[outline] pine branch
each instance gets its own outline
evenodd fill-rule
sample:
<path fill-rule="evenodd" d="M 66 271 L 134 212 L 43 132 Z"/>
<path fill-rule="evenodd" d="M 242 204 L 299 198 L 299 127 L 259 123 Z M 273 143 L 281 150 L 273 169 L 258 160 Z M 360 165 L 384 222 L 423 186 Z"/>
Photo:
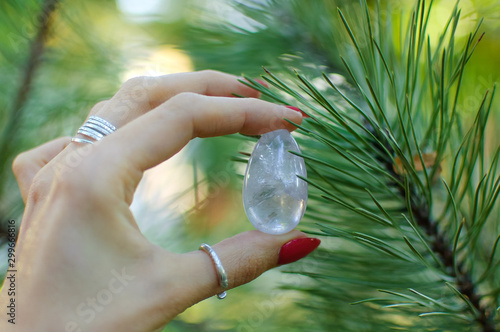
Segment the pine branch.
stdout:
<path fill-rule="evenodd" d="M 450 245 L 451 242 L 439 229 L 438 223 L 431 217 L 429 208 L 426 203 L 424 197 L 419 197 L 418 193 L 413 184 L 409 181 L 408 186 L 410 190 L 408 194 L 404 187 L 392 182 L 392 186 L 397 187 L 402 200 L 410 202 L 410 208 L 407 212 L 412 214 L 418 225 L 425 231 L 431 242 L 431 248 L 440 258 L 445 267 L 448 274 L 455 279 L 460 293 L 467 297 L 479 314 L 476 320 L 481 326 L 483 332 L 496 332 L 495 325 L 493 321 L 494 312 L 488 312 L 487 307 L 480 304 L 481 296 L 477 291 L 470 272 L 465 269 L 465 262 L 461 261 L 456 262 L 453 248 Z M 390 161 L 382 160 L 387 171 L 400 183 L 404 183 L 406 180 L 403 176 L 395 172 L 393 165 Z M 395 155 L 389 143 L 385 141 L 385 137 L 377 137 L 377 133 L 373 133 L 387 148 L 392 155 Z M 380 145 L 374 143 L 374 147 L 380 149 Z"/>
<path fill-rule="evenodd" d="M 40 12 L 37 21 L 37 33 L 30 45 L 29 56 L 26 62 L 19 88 L 18 89 L 10 112 L 7 117 L 7 123 L 0 139 L 0 156 L 5 156 L 8 158 L 2 158 L 0 165 L 0 176 L 6 172 L 7 166 L 11 159 L 13 152 L 13 147 L 16 141 L 16 134 L 20 128 L 25 106 L 32 90 L 32 83 L 36 74 L 37 70 L 40 66 L 45 49 L 47 39 L 50 31 L 51 21 L 58 4 L 60 0 L 45 0 L 42 4 Z M 2 221 L 7 219 L 6 214 L 3 210 L 0 214 Z M 0 232 L 0 238 L 5 238 L 7 235 L 4 230 Z M 6 186 L 1 187 L 0 197 L 4 195 L 3 191 Z"/>
<path fill-rule="evenodd" d="M 319 7 L 303 8 L 303 13 L 292 13 L 291 19 L 315 21 L 304 34 L 317 33 L 318 45 L 311 60 L 307 55 L 293 64 L 297 72 L 293 78 L 290 71 L 275 67 L 263 77 L 272 89 L 265 88 L 248 77 L 242 82 L 260 91 L 264 97 L 281 104 L 297 106 L 311 117 L 298 126 L 297 136 L 308 169 L 309 205 L 301 227 L 312 234 L 325 236 L 325 246 L 310 258 L 304 269 L 295 266 L 291 272 L 309 277 L 311 283 L 288 287 L 310 295 L 302 306 L 313 316 L 312 325 L 319 329 L 345 331 L 403 329 L 456 331 L 474 329 L 491 332 L 497 328 L 500 285 L 495 275 L 500 267 L 497 252 L 500 245 L 495 203 L 500 194 L 500 148 L 492 148 L 496 153 L 489 154 L 486 125 L 494 93 L 486 93 L 469 130 L 462 128 L 469 120 L 462 111 L 462 100 L 473 97 L 463 72 L 482 36 L 478 25 L 459 48 L 462 39 L 455 36 L 463 13 L 456 3 L 434 44 L 427 29 L 443 18 L 432 16 L 434 1 L 416 0 L 411 13 L 393 11 L 388 2 L 358 2 L 340 1 L 337 20 L 332 15 L 331 1 L 313 2 Z M 321 74 L 323 62 L 313 69 L 310 63 L 329 56 L 332 49 L 339 53 L 345 69 Z M 283 33 L 272 23 L 255 15 L 254 19 L 266 26 L 260 40 L 275 47 L 268 37 Z M 269 13 L 296 1 L 270 0 L 258 12 Z M 255 50 L 255 40 L 241 33 L 238 46 Z M 346 303 L 366 304 L 352 309 Z M 346 78 L 338 79 L 338 72 L 347 74 Z M 219 62 L 219 68 L 224 69 L 226 64 Z M 237 53 L 240 47 L 231 47 Z"/>
<path fill-rule="evenodd" d="M 455 56 L 449 51 L 443 50 L 441 60 L 432 54 L 428 43 L 428 66 L 434 72 L 433 59 L 440 60 L 441 72 L 423 81 L 419 77 L 419 58 L 424 44 L 425 30 L 430 10 L 425 11 L 425 2 L 419 1 L 408 25 L 411 32 L 405 49 L 408 53 L 405 68 L 404 100 L 400 99 L 395 73 L 399 68 L 387 62 L 382 43 L 374 39 L 370 28 L 368 28 L 372 47 L 361 48 L 358 36 L 339 9 L 339 15 L 353 45 L 356 56 L 343 61 L 352 81 L 365 102 L 365 108 L 353 102 L 324 74 L 326 81 L 361 117 L 361 121 L 350 116 L 320 92 L 303 75 L 297 74 L 300 90 L 308 96 L 303 96 L 274 74 L 267 72 L 271 78 L 264 77 L 269 84 L 289 95 L 307 107 L 311 120 L 297 128 L 308 137 L 323 143 L 355 168 L 340 164 L 338 160 L 326 160 L 326 154 L 306 140 L 301 142 L 306 149 L 302 155 L 312 173 L 306 181 L 322 193 L 321 197 L 345 209 L 382 225 L 397 228 L 409 249 L 430 269 L 435 269 L 414 246 L 409 238 L 372 194 L 370 196 L 384 216 L 377 216 L 365 203 L 351 195 L 355 193 L 341 188 L 333 182 L 342 183 L 351 188 L 361 188 L 358 183 L 364 177 L 370 177 L 391 192 L 395 190 L 404 209 L 400 211 L 416 233 L 422 230 L 426 237 L 419 237 L 437 261 L 449 289 L 470 309 L 473 319 L 458 313 L 461 309 L 450 307 L 451 312 L 434 311 L 420 314 L 420 317 L 443 316 L 459 318 L 477 322 L 484 332 L 495 332 L 494 311 L 481 301 L 484 295 L 479 292 L 478 286 L 482 281 L 474 279 L 467 256 L 457 254 L 459 240 L 476 236 L 469 235 L 474 228 L 478 234 L 490 210 L 485 210 L 482 224 L 465 229 L 464 222 L 458 224 L 458 205 L 466 195 L 469 188 L 475 161 L 484 149 L 474 144 L 484 144 L 484 139 L 477 139 L 484 131 L 485 123 L 491 107 L 491 98 L 488 108 L 485 97 L 479 109 L 477 118 L 457 153 L 455 164 L 460 158 L 464 160 L 458 174 L 468 174 L 463 182 L 453 174 L 451 189 L 445 184 L 449 194 L 443 214 L 453 213 L 456 227 L 455 231 L 442 228 L 440 224 L 442 217 L 436 219 L 432 218 L 433 181 L 440 172 L 441 162 L 446 149 L 454 147 L 450 143 L 452 129 L 457 121 L 457 102 L 465 66 L 482 36 L 474 43 L 478 29 L 471 34 L 457 63 L 453 65 Z M 322 223 L 319 228 L 327 235 L 350 239 L 366 247 L 376 249 L 398 259 L 408 261 L 409 256 L 391 244 L 389 238 L 360 233 L 353 227 L 352 234 Z M 432 111 L 428 129 L 420 142 L 417 138 L 416 128 L 419 124 L 412 114 L 412 104 L 422 106 L 422 100 L 413 96 L 419 84 L 430 86 Z M 480 175 L 483 179 L 475 192 L 479 192 L 483 182 L 490 182 L 489 205 L 493 204 L 498 190 L 493 180 L 498 157 L 494 157 L 489 173 L 485 174 L 483 166 Z M 270 98 L 284 104 L 286 99 L 248 79 L 248 84 Z M 435 153 L 431 164 L 427 165 L 422 150 L 432 136 L 435 140 Z M 451 26 L 452 30 L 448 47 L 453 50 L 453 35 L 458 23 L 459 11 L 455 8 L 444 32 Z M 394 105 L 388 104 L 384 95 L 384 71 L 394 97 Z M 347 178 L 329 177 L 325 168 L 351 176 L 350 182 Z M 381 60 L 383 70 L 376 73 L 372 66 Z M 332 222 L 315 212 L 310 218 Z M 422 181 L 416 172 L 418 163 L 425 176 Z M 442 305 L 442 301 L 427 297 L 435 305 Z M 367 191 L 380 192 L 380 188 L 368 189 L 370 184 L 365 183 Z M 457 87 L 454 96 L 449 92 L 452 86 Z M 315 169 L 313 164 L 322 167 L 323 171 Z M 321 276 L 308 273 L 303 273 L 316 278 Z M 437 118 L 440 124 L 436 127 L 433 123 Z M 363 108 L 371 110 L 369 116 Z M 394 118 L 391 108 L 397 111 Z M 483 196 L 487 196 L 485 184 Z M 452 279 L 456 287 L 449 284 Z M 401 167 L 395 167 L 399 160 Z M 417 302 L 421 305 L 429 306 L 422 302 Z M 496 245 L 491 254 L 492 260 Z M 467 159 L 470 166 L 465 167 Z"/>

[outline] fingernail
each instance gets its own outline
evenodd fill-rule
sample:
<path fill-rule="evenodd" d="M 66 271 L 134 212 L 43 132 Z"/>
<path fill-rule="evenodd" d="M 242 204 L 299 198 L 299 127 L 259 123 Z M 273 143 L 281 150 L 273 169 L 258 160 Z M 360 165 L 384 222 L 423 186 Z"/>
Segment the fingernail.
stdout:
<path fill-rule="evenodd" d="M 309 118 L 309 116 L 303 112 L 303 111 L 298 108 L 293 106 L 286 105 L 284 105 L 288 108 L 298 112 L 302 114 L 303 117 L 308 118 Z"/>
<path fill-rule="evenodd" d="M 279 254 L 278 265 L 288 264 L 296 261 L 303 258 L 309 254 L 317 248 L 321 242 L 318 238 L 298 238 L 290 241 L 284 244 L 281 248 Z"/>
<path fill-rule="evenodd" d="M 267 88 L 269 88 L 269 84 L 268 83 L 264 81 L 259 79 L 255 79 L 255 81 L 264 86 Z"/>

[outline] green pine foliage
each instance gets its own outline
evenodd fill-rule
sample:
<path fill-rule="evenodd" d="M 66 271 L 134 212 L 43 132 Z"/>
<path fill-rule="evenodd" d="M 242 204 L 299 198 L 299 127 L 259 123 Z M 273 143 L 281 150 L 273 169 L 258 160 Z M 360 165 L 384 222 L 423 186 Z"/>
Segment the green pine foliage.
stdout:
<path fill-rule="evenodd" d="M 454 39 L 462 11 L 455 5 L 436 45 L 431 41 L 426 30 L 433 3 L 418 0 L 404 27 L 401 41 L 393 40 L 391 20 L 384 20 L 382 16 L 388 8 L 375 6 L 373 13 L 365 2 L 345 13 L 339 8 L 338 15 L 350 44 L 341 49 L 341 60 L 355 91 L 346 91 L 324 72 L 322 77 L 331 89 L 320 92 L 312 80 L 297 72 L 296 80 L 286 81 L 269 71 L 264 78 L 273 88 L 268 89 L 252 84 L 270 98 L 280 103 L 291 104 L 282 94 L 292 96 L 293 102 L 311 116 L 298 129 L 302 155 L 308 167 L 309 204 L 305 219 L 309 233 L 326 237 L 325 245 L 313 259 L 315 264 L 302 271 L 289 271 L 311 277 L 310 283 L 297 287 L 312 297 L 303 305 L 312 313 L 309 328 L 332 331 L 377 331 L 397 329 L 464 331 L 494 331 L 500 327 L 498 308 L 500 304 L 500 258 L 496 252 L 500 238 L 497 200 L 500 193 L 499 147 L 486 148 L 486 125 L 492 110 L 495 87 L 486 92 L 472 122 L 463 121 L 460 110 L 461 87 L 466 66 L 481 38 L 479 23 L 463 44 Z"/>
<path fill-rule="evenodd" d="M 499 254 L 500 230 L 498 199 L 500 193 L 499 146 L 492 146 L 487 131 L 487 124 L 494 107 L 495 86 L 484 92 L 477 109 L 464 109 L 463 102 L 469 91 L 463 89 L 466 69 L 482 39 L 481 20 L 464 41 L 455 38 L 462 14 L 458 4 L 451 8 L 442 30 L 436 38 L 427 31 L 434 1 L 416 1 L 411 13 L 401 13 L 401 23 L 393 26 L 393 9 L 383 3 L 344 5 L 333 13 L 330 1 L 315 3 L 324 5 L 322 12 L 315 8 L 303 9 L 304 16 L 318 15 L 302 35 L 310 35 L 325 43 L 332 41 L 332 49 L 340 54 L 341 70 L 319 60 L 335 58 L 324 43 L 322 57 L 301 57 L 292 61 L 296 76 L 292 77 L 274 62 L 263 77 L 271 87 L 265 88 L 250 77 L 244 77 L 269 100 L 299 107 L 310 116 L 298 129 L 298 139 L 308 168 L 309 204 L 302 226 L 311 234 L 324 237 L 323 245 L 307 264 L 292 266 L 288 272 L 309 277 L 304 284 L 284 287 L 302 291 L 307 299 L 300 304 L 308 313 L 303 328 L 309 331 L 375 331 L 398 330 L 432 331 L 494 331 L 500 328 L 499 306 L 500 302 Z M 285 12 L 304 2 L 269 1 L 240 7 L 243 12 L 267 26 L 256 32 L 248 32 L 249 45 L 238 53 L 250 52 L 259 33 L 274 36 L 281 30 L 267 20 L 277 8 Z M 225 34 L 245 46 L 245 38 L 232 29 Z M 310 66 L 315 60 L 322 73 Z M 346 73 L 346 80 L 332 73 Z"/>
<path fill-rule="evenodd" d="M 24 206 L 11 169 L 11 165 L 16 155 L 57 137 L 65 135 L 72 136 L 92 106 L 98 101 L 110 97 L 118 89 L 124 61 L 117 50 L 117 46 L 107 34 L 99 35 L 98 27 L 92 22 L 109 13 L 113 7 L 103 2 L 68 3 L 55 0 L 24 0 L 22 1 L 2 1 L 0 7 L 0 91 L 0 243 L 4 242 L 5 222 L 10 219 L 20 220 Z"/>
<path fill-rule="evenodd" d="M 499 121 L 498 98 L 494 99 L 495 87 L 472 86 L 466 79 L 482 43 L 492 35 L 482 36 L 483 26 L 479 20 L 467 39 L 457 38 L 462 22 L 471 16 L 450 4 L 449 15 L 441 18 L 444 28 L 437 35 L 431 26 L 437 1 L 416 1 L 411 12 L 399 1 L 267 0 L 248 0 L 234 5 L 247 19 L 245 26 L 212 24 L 204 11 L 190 17 L 195 23 L 188 32 L 179 31 L 181 47 L 189 52 L 197 69 L 213 68 L 238 74 L 244 71 L 250 84 L 261 91 L 266 99 L 299 107 L 311 116 L 295 132 L 308 167 L 309 205 L 301 227 L 308 232 L 322 237 L 322 246 L 310 258 L 289 267 L 282 280 L 303 280 L 283 286 L 293 294 L 301 291 L 300 311 L 287 305 L 272 307 L 262 321 L 244 318 L 236 330 L 287 331 L 491 331 L 500 330 L 500 211 L 498 201 L 500 192 L 499 149 L 494 120 Z M 125 60 L 110 36 L 102 33 L 101 18 L 117 15 L 114 1 L 61 2 L 52 0 L 3 1 L 0 5 L 0 134 L 1 218 L 5 220 L 20 215 L 23 206 L 9 167 L 15 154 L 61 135 L 72 135 L 91 106 L 101 99 L 108 98 L 118 89 Z M 169 325 L 172 330 L 210 330 L 205 323 L 188 324 L 180 319 Z M 251 79 L 262 72 L 262 64 L 269 70 L 263 77 L 270 85 L 269 90 Z M 498 18 L 498 5 L 490 4 L 480 14 Z M 210 151 L 220 151 L 217 144 L 236 145 L 221 138 Z M 263 310 L 273 303 L 272 298 L 256 306 Z M 154 28 L 158 36 L 163 36 L 162 25 Z M 232 324 L 226 321 L 219 330 L 229 329 Z M 199 170 L 209 169 L 208 165 L 198 165 Z M 255 138 L 239 137 L 239 142 Z"/>
<path fill-rule="evenodd" d="M 329 30 L 324 28 L 329 15 L 335 12 L 337 7 L 333 1 L 278 1 L 274 0 L 266 1 L 216 1 L 213 7 L 233 5 L 233 10 L 241 14 L 236 16 L 234 12 L 229 14 L 234 22 L 224 25 L 219 16 L 212 17 L 209 12 L 201 10 L 190 18 L 188 31 L 180 46 L 188 51 L 197 69 L 209 68 L 237 74 L 244 72 L 248 75 L 260 75 L 262 66 L 284 69 L 296 60 L 300 60 L 300 66 L 305 66 L 304 59 L 313 66 L 320 64 L 328 71 L 344 72 L 336 47 L 336 35 Z M 191 0 L 190 5 L 195 9 L 199 1 Z M 318 20 L 318 13 L 322 14 Z"/>

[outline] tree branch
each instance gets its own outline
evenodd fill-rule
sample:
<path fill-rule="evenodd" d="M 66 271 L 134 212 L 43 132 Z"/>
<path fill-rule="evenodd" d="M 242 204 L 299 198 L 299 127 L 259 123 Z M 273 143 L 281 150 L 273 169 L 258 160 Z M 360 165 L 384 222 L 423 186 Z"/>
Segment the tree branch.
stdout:
<path fill-rule="evenodd" d="M 32 84 L 36 71 L 40 66 L 51 24 L 53 15 L 60 0 L 45 0 L 42 4 L 41 9 L 37 21 L 37 32 L 36 36 L 32 41 L 30 45 L 29 57 L 27 59 L 20 85 L 17 91 L 12 108 L 8 117 L 6 126 L 0 140 L 0 154 L 3 158 L 0 164 L 0 176 L 4 175 L 11 156 L 14 151 L 14 146 L 16 135 L 21 124 L 22 116 L 24 112 L 24 108 L 29 98 L 32 88 Z M 2 185 L 0 194 L 3 197 L 6 185 Z M 5 215 L 5 211 L 1 211 L 2 220 L 8 219 Z M 5 237 L 4 233 L 0 231 L 0 236 Z"/>
<path fill-rule="evenodd" d="M 446 268 L 448 274 L 456 280 L 457 287 L 460 292 L 467 297 L 474 307 L 478 310 L 479 314 L 476 320 L 481 326 L 483 332 L 495 332 L 496 330 L 492 315 L 480 302 L 481 297 L 474 284 L 470 272 L 466 270 L 464 261 L 457 261 L 457 268 L 458 276 L 455 271 L 454 266 L 453 251 L 449 240 L 440 232 L 437 224 L 430 214 L 429 208 L 424 198 L 419 196 L 414 185 L 410 182 L 410 198 L 411 212 L 418 224 L 426 233 L 430 239 L 431 243 L 431 248 L 440 258 Z M 385 169 L 397 180 L 401 183 L 405 182 L 404 177 L 395 172 L 392 161 L 388 160 L 380 160 L 384 165 Z M 394 155 L 394 151 L 388 142 L 378 133 L 371 130 L 375 137 L 384 144 L 386 149 Z M 405 188 L 394 183 L 395 188 L 397 186 L 399 193 L 406 201 L 408 197 Z M 385 149 L 375 144 L 382 154 Z"/>

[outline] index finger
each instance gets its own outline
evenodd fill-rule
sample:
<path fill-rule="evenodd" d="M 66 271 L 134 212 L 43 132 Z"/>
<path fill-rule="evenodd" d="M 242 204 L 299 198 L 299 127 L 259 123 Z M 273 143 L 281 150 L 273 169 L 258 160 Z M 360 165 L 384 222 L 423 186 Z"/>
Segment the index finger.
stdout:
<path fill-rule="evenodd" d="M 132 122 L 103 140 L 99 147 L 100 163 L 115 165 L 108 168 L 112 176 L 117 174 L 117 168 L 132 167 L 133 172 L 142 172 L 164 161 L 176 153 L 194 137 L 207 137 L 225 135 L 239 132 L 244 134 L 255 135 L 283 128 L 291 130 L 296 128 L 284 119 L 288 119 L 293 122 L 299 124 L 303 121 L 300 113 L 283 106 L 263 101 L 258 99 L 211 97 L 188 93 L 178 95 L 147 114 Z"/>

